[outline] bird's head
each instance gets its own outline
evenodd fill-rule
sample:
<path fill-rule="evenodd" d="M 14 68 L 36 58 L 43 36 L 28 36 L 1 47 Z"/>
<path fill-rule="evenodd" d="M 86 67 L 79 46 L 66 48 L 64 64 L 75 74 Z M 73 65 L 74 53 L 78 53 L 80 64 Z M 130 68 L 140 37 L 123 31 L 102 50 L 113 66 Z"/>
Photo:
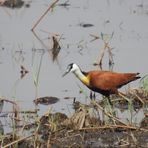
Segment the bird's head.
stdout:
<path fill-rule="evenodd" d="M 72 63 L 68 65 L 66 71 L 63 75 L 64 76 L 70 72 L 75 72 L 75 71 L 80 69 L 77 64 L 73 63 Z"/>

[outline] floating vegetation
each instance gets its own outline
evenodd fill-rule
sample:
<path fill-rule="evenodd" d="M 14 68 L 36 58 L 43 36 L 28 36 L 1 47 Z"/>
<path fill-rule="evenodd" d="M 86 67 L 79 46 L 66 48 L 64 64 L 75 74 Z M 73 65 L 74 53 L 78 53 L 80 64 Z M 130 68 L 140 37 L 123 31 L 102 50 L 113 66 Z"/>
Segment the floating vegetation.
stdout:
<path fill-rule="evenodd" d="M 69 96 L 63 98 L 66 100 L 71 99 L 75 99 L 75 97 L 67 97 Z"/>
<path fill-rule="evenodd" d="M 66 9 L 69 5 L 70 7 L 69 0 L 68 0 L 63 3 L 58 4 L 58 6 L 65 7 Z"/>
<path fill-rule="evenodd" d="M 51 97 L 46 96 L 48 97 L 43 97 L 35 99 L 34 102 L 37 106 L 39 104 L 48 105 L 57 103 L 60 99 L 59 98 L 50 96 Z"/>
<path fill-rule="evenodd" d="M 80 23 L 79 26 L 85 28 L 89 27 L 93 27 L 95 25 L 88 23 Z"/>
<path fill-rule="evenodd" d="M 52 57 L 54 63 L 55 59 L 56 61 L 61 48 L 59 44 L 59 42 L 55 36 L 52 37 L 53 42 L 53 46 L 51 50 L 52 52 Z"/>
<path fill-rule="evenodd" d="M 2 4 L 0 5 L 12 8 L 20 8 L 24 5 L 24 1 L 20 0 L 4 0 Z"/>
<path fill-rule="evenodd" d="M 24 76 L 28 73 L 30 72 L 22 65 L 21 64 L 21 69 L 20 73 L 21 75 L 21 79 L 25 77 Z"/>

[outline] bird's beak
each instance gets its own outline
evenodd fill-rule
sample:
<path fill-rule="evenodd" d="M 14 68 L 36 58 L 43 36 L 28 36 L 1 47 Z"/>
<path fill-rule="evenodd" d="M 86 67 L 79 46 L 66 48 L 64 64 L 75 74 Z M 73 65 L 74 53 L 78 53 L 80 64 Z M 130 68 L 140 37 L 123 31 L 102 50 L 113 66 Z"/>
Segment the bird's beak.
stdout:
<path fill-rule="evenodd" d="M 67 71 L 61 76 L 63 77 L 69 73 L 69 71 Z"/>

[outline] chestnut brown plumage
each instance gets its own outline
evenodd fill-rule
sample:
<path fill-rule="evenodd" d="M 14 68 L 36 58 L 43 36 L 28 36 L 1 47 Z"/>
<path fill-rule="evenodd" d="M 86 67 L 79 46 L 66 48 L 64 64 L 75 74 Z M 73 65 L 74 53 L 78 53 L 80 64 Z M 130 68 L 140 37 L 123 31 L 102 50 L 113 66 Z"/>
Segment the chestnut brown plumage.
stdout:
<path fill-rule="evenodd" d="M 89 85 L 87 87 L 96 92 L 100 93 L 105 96 L 107 97 L 111 94 L 118 94 L 118 88 L 120 88 L 125 85 L 132 81 L 136 80 L 140 78 L 138 75 L 140 73 L 119 73 L 108 71 L 92 71 L 88 72 L 82 72 L 85 76 L 89 78 Z"/>
<path fill-rule="evenodd" d="M 132 81 L 136 80 L 140 78 L 139 73 L 120 73 L 108 71 L 97 71 L 97 70 L 86 72 L 81 71 L 81 69 L 75 64 L 73 63 L 68 65 L 66 73 L 63 75 L 65 75 L 70 72 L 73 72 L 80 81 L 87 86 L 87 87 L 95 92 L 97 92 L 107 97 L 112 94 L 118 94 L 118 88 L 120 88 L 125 85 L 131 82 Z"/>

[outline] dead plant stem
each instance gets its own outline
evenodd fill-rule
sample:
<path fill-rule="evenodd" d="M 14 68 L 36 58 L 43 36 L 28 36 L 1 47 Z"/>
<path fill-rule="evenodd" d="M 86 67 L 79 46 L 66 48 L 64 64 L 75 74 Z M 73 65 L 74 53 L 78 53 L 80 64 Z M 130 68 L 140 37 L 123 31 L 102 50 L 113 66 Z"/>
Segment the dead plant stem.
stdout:
<path fill-rule="evenodd" d="M 136 97 L 143 105 L 144 103 L 144 102 L 136 93 L 135 94 L 133 90 L 130 90 Z"/>
<path fill-rule="evenodd" d="M 148 132 L 148 130 L 143 128 L 135 127 L 137 126 L 123 125 L 107 125 L 99 127 L 95 127 L 85 128 L 79 129 L 79 131 L 88 130 L 92 130 L 105 129 L 109 129 L 113 128 L 112 129 L 118 128 L 122 128 L 125 129 L 123 128 L 128 129 L 135 130 L 139 130 L 143 131 Z"/>
<path fill-rule="evenodd" d="M 44 13 L 42 16 L 41 14 L 41 16 L 35 24 L 31 30 L 31 31 L 35 31 L 34 30 L 36 27 L 44 17 L 48 12 L 52 7 L 53 9 L 53 6 L 60 0 L 57 0 L 53 2 Z"/>
<path fill-rule="evenodd" d="M 2 147 L 2 148 L 6 148 L 11 146 L 17 143 L 32 137 L 35 135 L 33 133 L 32 135 L 25 137 L 23 137 L 19 139 L 8 144 Z"/>
<path fill-rule="evenodd" d="M 100 105 L 96 103 L 95 105 L 100 109 L 108 116 L 112 118 L 112 119 L 117 121 L 121 123 L 122 124 L 127 126 L 128 125 L 124 123 L 117 118 L 112 115 L 111 114 L 106 112 Z"/>

